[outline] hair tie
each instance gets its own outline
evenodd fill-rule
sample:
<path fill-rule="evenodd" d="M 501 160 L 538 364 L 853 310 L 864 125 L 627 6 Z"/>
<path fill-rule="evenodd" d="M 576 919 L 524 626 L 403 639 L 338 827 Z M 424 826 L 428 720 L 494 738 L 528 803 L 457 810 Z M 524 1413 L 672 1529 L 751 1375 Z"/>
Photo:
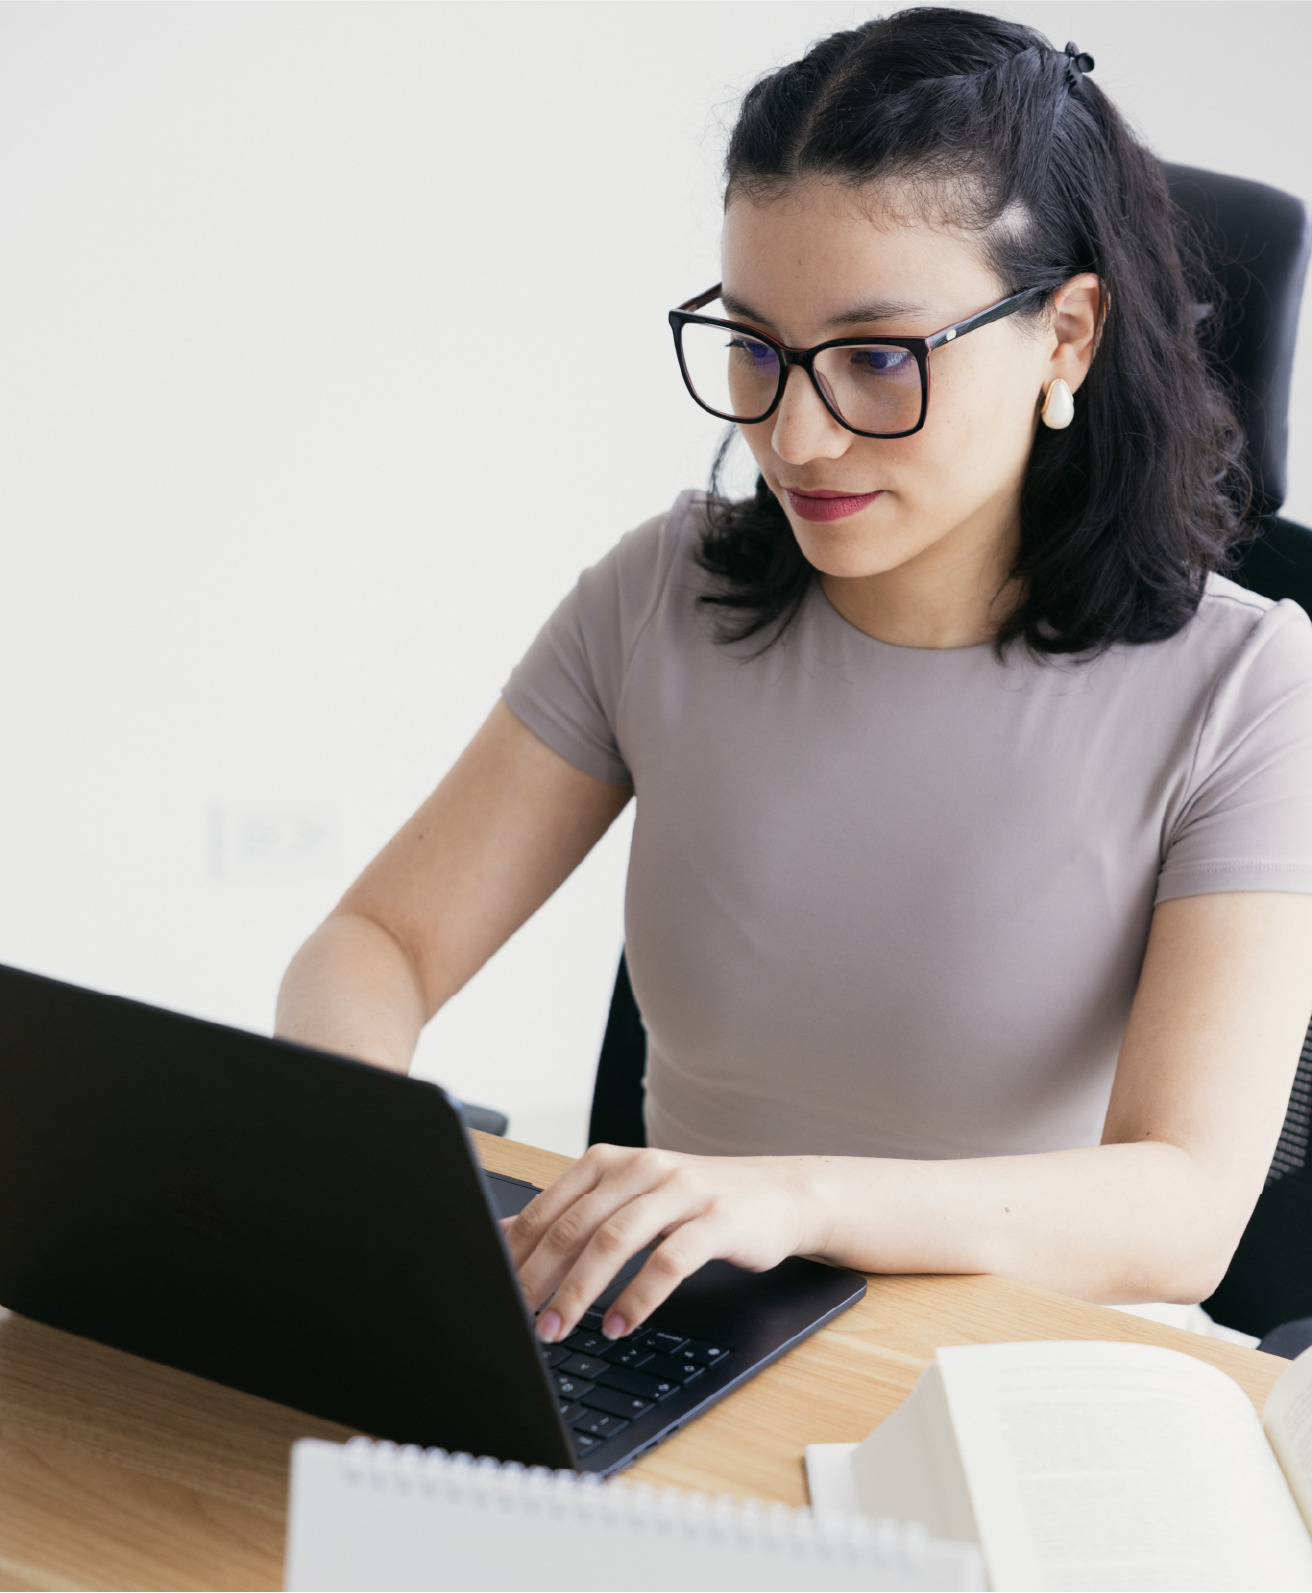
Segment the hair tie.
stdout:
<path fill-rule="evenodd" d="M 1068 42 L 1065 46 L 1064 51 L 1068 75 L 1072 84 L 1078 83 L 1086 73 L 1093 72 L 1095 65 L 1094 58 L 1086 52 L 1082 52 L 1074 42 Z"/>

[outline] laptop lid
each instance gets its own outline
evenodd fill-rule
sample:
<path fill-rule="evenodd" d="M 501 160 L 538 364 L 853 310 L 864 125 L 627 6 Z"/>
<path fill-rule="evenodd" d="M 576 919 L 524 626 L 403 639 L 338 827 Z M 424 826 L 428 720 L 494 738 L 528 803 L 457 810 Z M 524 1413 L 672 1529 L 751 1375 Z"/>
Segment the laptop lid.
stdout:
<path fill-rule="evenodd" d="M 611 1473 L 672 1433 L 865 1293 L 861 1276 L 794 1257 L 762 1275 L 713 1261 L 681 1285 L 634 1339 L 612 1344 L 580 1331 L 565 1347 L 539 1345 L 496 1219 L 530 1200 L 533 1186 L 483 1173 L 455 1105 L 438 1086 L 321 1052 L 0 966 L 0 1305 L 52 1325 L 388 1439 L 555 1467 Z M 606 1290 L 602 1303 L 618 1293 L 639 1257 Z"/>
<path fill-rule="evenodd" d="M 575 1465 L 557 1402 L 459 1114 L 438 1085 L 0 966 L 0 1303 L 25 1316 L 383 1437 L 560 1467 Z"/>

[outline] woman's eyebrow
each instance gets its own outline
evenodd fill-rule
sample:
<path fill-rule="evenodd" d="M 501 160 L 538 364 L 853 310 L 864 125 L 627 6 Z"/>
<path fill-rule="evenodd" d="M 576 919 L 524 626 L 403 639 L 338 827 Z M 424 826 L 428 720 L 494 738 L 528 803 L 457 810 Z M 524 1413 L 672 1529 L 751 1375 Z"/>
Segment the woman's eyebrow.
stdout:
<path fill-rule="evenodd" d="M 873 300 L 854 307 L 830 318 L 826 325 L 836 328 L 860 325 L 875 322 L 900 319 L 925 314 L 925 306 L 910 301 L 888 300 Z M 726 290 L 721 296 L 721 302 L 730 315 L 767 326 L 773 325 L 768 318 L 762 315 L 746 302 Z"/>
<path fill-rule="evenodd" d="M 833 326 L 848 326 L 881 321 L 902 319 L 924 314 L 926 306 L 910 301 L 877 300 L 858 306 L 830 319 L 827 324 Z"/>

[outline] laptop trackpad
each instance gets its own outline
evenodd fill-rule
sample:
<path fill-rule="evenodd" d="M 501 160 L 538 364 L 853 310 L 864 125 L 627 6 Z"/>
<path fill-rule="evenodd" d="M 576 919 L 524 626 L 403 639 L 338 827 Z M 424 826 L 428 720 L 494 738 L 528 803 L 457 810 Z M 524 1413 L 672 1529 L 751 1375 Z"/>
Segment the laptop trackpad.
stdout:
<path fill-rule="evenodd" d="M 495 1216 L 500 1219 L 516 1215 L 540 1192 L 538 1186 L 502 1175 L 484 1172 L 484 1181 L 489 1203 Z M 650 1254 L 650 1250 L 643 1250 L 632 1257 L 612 1280 L 599 1299 L 603 1303 L 610 1303 L 625 1283 L 640 1270 Z"/>
<path fill-rule="evenodd" d="M 494 1173 L 484 1172 L 484 1185 L 488 1200 L 494 1215 L 499 1219 L 515 1216 L 540 1192 L 539 1187 L 527 1182 Z"/>

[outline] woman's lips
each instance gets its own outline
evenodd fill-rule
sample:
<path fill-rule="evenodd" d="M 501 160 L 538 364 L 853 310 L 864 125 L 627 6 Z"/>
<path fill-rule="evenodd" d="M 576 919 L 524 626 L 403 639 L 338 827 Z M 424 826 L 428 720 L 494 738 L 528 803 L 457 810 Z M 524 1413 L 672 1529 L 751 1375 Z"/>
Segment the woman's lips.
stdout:
<path fill-rule="evenodd" d="M 862 494 L 852 494 L 827 490 L 805 491 L 788 488 L 787 493 L 792 508 L 802 519 L 821 522 L 837 520 L 857 513 L 864 509 L 880 495 L 879 491 Z"/>

